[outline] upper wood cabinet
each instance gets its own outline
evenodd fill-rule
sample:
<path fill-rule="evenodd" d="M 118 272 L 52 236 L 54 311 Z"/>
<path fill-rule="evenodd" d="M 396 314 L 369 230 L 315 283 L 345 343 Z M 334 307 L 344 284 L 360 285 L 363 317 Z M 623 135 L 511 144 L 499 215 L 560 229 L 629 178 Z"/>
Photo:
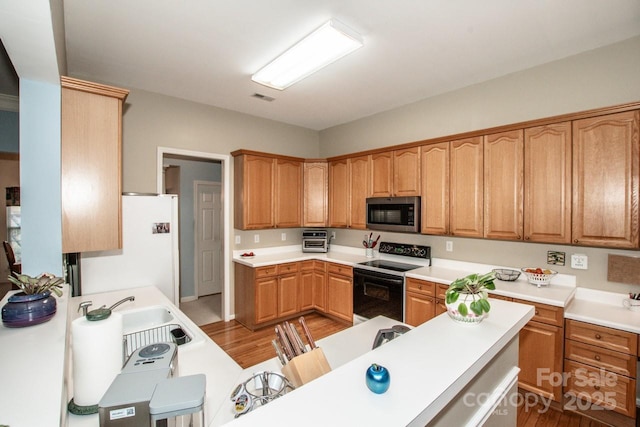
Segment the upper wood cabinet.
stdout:
<path fill-rule="evenodd" d="M 329 171 L 327 162 L 319 160 L 317 161 L 309 161 L 304 163 L 303 206 L 303 226 L 308 227 L 322 227 L 327 225 L 328 211 L 328 175 Z"/>
<path fill-rule="evenodd" d="M 524 129 L 524 240 L 532 242 L 543 242 L 565 244 L 569 244 L 571 240 L 571 147 L 572 143 L 570 122 L 560 123 Z"/>
<path fill-rule="evenodd" d="M 348 226 L 349 210 L 349 167 L 347 159 L 335 161 L 329 162 L 329 226 L 346 228 Z"/>
<path fill-rule="evenodd" d="M 495 239 L 521 240 L 523 233 L 523 130 L 484 135 L 484 237 Z"/>
<path fill-rule="evenodd" d="M 235 191 L 234 196 L 235 210 L 235 228 L 242 229 L 255 229 L 270 228 L 274 226 L 274 204 L 275 166 L 273 158 L 241 153 L 234 158 L 234 167 Z"/>
<path fill-rule="evenodd" d="M 302 193 L 303 165 L 301 159 L 278 156 L 272 156 L 241 150 L 231 153 L 234 157 L 234 195 L 235 227 L 239 229 L 262 229 L 276 227 L 300 227 L 302 223 Z"/>
<path fill-rule="evenodd" d="M 451 142 L 450 151 L 450 218 L 451 234 L 460 237 L 483 237 L 483 138 L 480 136 Z"/>
<path fill-rule="evenodd" d="M 121 196 L 122 192 L 121 163 L 122 128 L 122 105 L 128 94 L 126 90 L 61 76 L 61 181 L 62 225 L 62 253 L 71 253 L 118 249 L 122 247 L 121 223 Z"/>
<path fill-rule="evenodd" d="M 420 147 L 412 147 L 380 153 L 371 154 L 371 197 L 384 197 L 395 196 L 400 197 L 420 195 L 420 171 L 421 167 L 420 156 Z"/>
<path fill-rule="evenodd" d="M 350 208 L 348 214 L 348 221 L 349 227 L 357 229 L 366 229 L 366 198 L 370 196 L 369 178 L 371 173 L 370 162 L 370 156 L 364 156 L 354 157 L 349 159 L 349 204 Z"/>
<path fill-rule="evenodd" d="M 421 146 L 421 231 L 423 234 L 446 235 L 450 233 L 449 216 L 449 162 L 450 144 L 447 142 Z"/>
<path fill-rule="evenodd" d="M 639 111 L 632 111 L 573 121 L 573 176 L 572 243 L 577 245 L 613 247 L 618 248 L 639 248 L 639 228 L 638 223 L 640 142 L 639 141 Z"/>
<path fill-rule="evenodd" d="M 292 160 L 279 158 L 275 160 L 275 193 L 274 197 L 275 203 L 275 226 L 287 228 L 302 227 L 302 197 L 303 175 L 303 163 L 298 160 Z"/>

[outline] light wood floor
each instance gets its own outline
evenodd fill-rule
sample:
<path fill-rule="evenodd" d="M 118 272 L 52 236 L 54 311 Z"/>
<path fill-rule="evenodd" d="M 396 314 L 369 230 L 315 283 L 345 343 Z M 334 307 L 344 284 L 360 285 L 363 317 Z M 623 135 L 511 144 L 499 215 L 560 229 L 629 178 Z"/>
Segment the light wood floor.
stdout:
<path fill-rule="evenodd" d="M 272 327 L 268 327 L 252 332 L 234 320 L 229 322 L 218 322 L 202 326 L 201 329 L 242 367 L 246 368 L 274 357 L 275 353 L 270 341 L 276 336 Z M 518 406 L 517 427 L 605 427 L 606 425 L 567 411 L 563 412 L 552 409 L 545 411 L 541 405 L 527 410 L 523 405 Z M 348 326 L 318 314 L 305 315 L 305 319 L 315 341 L 345 329 Z"/>

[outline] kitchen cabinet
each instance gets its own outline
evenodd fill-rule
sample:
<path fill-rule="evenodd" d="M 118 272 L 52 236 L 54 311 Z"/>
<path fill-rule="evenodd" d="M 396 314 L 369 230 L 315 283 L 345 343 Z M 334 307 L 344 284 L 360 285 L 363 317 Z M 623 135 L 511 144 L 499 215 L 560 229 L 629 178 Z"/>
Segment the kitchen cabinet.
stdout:
<path fill-rule="evenodd" d="M 522 240 L 523 236 L 523 131 L 517 130 L 484 136 L 484 163 L 483 167 L 484 173 L 484 217 L 484 238 L 508 240 Z"/>
<path fill-rule="evenodd" d="M 121 209 L 122 181 L 121 173 L 122 119 L 123 104 L 128 94 L 127 90 L 62 76 L 61 81 L 61 197 L 62 219 L 62 253 L 73 253 L 119 249 L 122 248 Z"/>
<path fill-rule="evenodd" d="M 638 342 L 637 334 L 574 320 L 566 319 L 566 328 L 564 369 L 567 375 L 564 404 L 565 409 L 580 412 L 605 423 L 622 426 L 635 426 L 636 414 L 637 350 Z"/>
<path fill-rule="evenodd" d="M 564 312 L 562 308 L 545 304 L 531 302 L 513 298 L 514 302 L 535 306 L 535 316 L 528 322 L 520 332 L 519 341 L 520 349 L 519 364 L 521 371 L 518 378 L 520 388 L 552 400 L 558 403 L 562 403 L 562 381 L 557 380 L 557 374 L 562 372 L 564 326 L 563 319 Z"/>
<path fill-rule="evenodd" d="M 375 153 L 371 155 L 371 181 L 372 185 L 371 194 L 372 197 L 386 197 L 393 196 L 397 197 L 420 196 L 420 172 L 421 166 L 420 151 L 420 147 L 410 147 L 401 149 L 379 153 Z"/>
<path fill-rule="evenodd" d="M 348 223 L 350 228 L 359 229 L 366 229 L 366 198 L 370 196 L 370 164 L 371 160 L 369 156 L 364 156 L 354 157 L 349 159 L 349 215 L 349 219 Z"/>
<path fill-rule="evenodd" d="M 327 309 L 326 313 L 336 318 L 349 323 L 353 323 L 353 276 L 352 267 L 340 264 L 332 263 L 328 263 L 327 288 Z"/>
<path fill-rule="evenodd" d="M 639 120 L 640 114 L 637 110 L 573 121 L 573 178 L 572 243 L 576 245 L 599 246 L 614 248 L 639 248 L 639 195 L 640 191 L 639 176 L 640 151 L 639 130 Z"/>
<path fill-rule="evenodd" d="M 483 190 L 484 186 L 483 179 L 483 137 L 476 137 L 452 141 L 450 147 L 450 220 L 451 234 L 458 237 L 483 237 Z"/>
<path fill-rule="evenodd" d="M 275 226 L 285 228 L 293 228 L 302 226 L 302 196 L 303 174 L 303 162 L 296 160 L 277 158 L 275 161 L 275 192 L 274 196 L 275 212 Z"/>
<path fill-rule="evenodd" d="M 329 162 L 329 227 L 336 227 L 345 228 L 348 226 L 349 216 L 349 165 L 347 159 L 343 159 Z"/>
<path fill-rule="evenodd" d="M 309 260 L 301 263 L 301 270 L 299 294 L 298 296 L 300 303 L 299 311 L 303 311 L 316 310 L 322 312 L 326 312 L 326 263 L 318 260 Z"/>
<path fill-rule="evenodd" d="M 524 240 L 530 242 L 540 242 L 566 244 L 571 243 L 571 171 L 572 151 L 571 122 L 563 122 L 555 124 L 533 127 L 524 130 Z"/>
<path fill-rule="evenodd" d="M 299 288 L 300 284 L 299 263 L 294 262 L 275 265 L 253 268 L 240 264 L 235 264 L 235 306 L 236 320 L 249 329 L 254 330 L 258 327 L 265 326 L 295 315 L 301 312 L 301 303 L 299 299 Z"/>
<path fill-rule="evenodd" d="M 445 302 L 446 296 L 445 294 L 449 286 L 444 284 L 436 284 L 436 296 L 435 317 L 441 314 L 447 312 L 447 310 Z"/>
<path fill-rule="evenodd" d="M 405 285 L 406 290 L 405 297 L 405 323 L 413 326 L 417 326 L 431 319 L 435 316 L 435 311 L 436 303 L 435 299 L 436 289 L 436 283 L 412 278 L 406 278 Z"/>
<path fill-rule="evenodd" d="M 328 218 L 328 175 L 329 171 L 327 162 L 322 160 L 315 160 L 311 161 L 305 161 L 303 175 L 303 227 L 326 227 Z"/>
<path fill-rule="evenodd" d="M 449 160 L 450 146 L 448 142 L 434 144 L 421 146 L 421 230 L 422 234 L 443 235 L 450 234 L 449 215 Z"/>
<path fill-rule="evenodd" d="M 234 157 L 234 220 L 236 228 L 244 230 L 280 227 L 289 228 L 302 226 L 302 206 L 303 164 L 302 159 L 282 156 L 277 156 L 245 150 L 240 150 L 231 153 Z"/>

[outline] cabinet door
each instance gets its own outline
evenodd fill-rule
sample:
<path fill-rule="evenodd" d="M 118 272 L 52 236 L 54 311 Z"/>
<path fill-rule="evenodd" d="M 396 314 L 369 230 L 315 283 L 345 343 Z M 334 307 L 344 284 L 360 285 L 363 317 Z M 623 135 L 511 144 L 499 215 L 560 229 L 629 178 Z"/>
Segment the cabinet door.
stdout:
<path fill-rule="evenodd" d="M 275 183 L 275 226 L 286 228 L 301 227 L 302 223 L 302 191 L 303 169 L 302 162 L 283 159 L 277 159 L 275 169 L 276 176 Z"/>
<path fill-rule="evenodd" d="M 393 189 L 393 152 L 390 151 L 371 155 L 371 197 L 387 197 L 392 195 Z"/>
<path fill-rule="evenodd" d="M 433 297 L 427 297 L 407 291 L 405 301 L 405 323 L 413 326 L 417 326 L 433 318 L 435 314 L 435 302 Z"/>
<path fill-rule="evenodd" d="M 512 131 L 484 136 L 484 237 L 493 239 L 514 240 L 522 240 L 523 232 L 523 130 Z"/>
<path fill-rule="evenodd" d="M 449 143 L 445 142 L 421 147 L 421 214 L 422 218 L 421 227 L 422 234 L 445 235 L 450 233 L 449 226 Z"/>
<path fill-rule="evenodd" d="M 572 236 L 575 245 L 598 246 L 617 248 L 638 248 L 639 194 L 639 165 L 640 161 L 639 122 L 639 111 L 632 111 L 575 121 L 573 125 L 573 208 Z"/>
<path fill-rule="evenodd" d="M 349 175 L 348 160 L 344 160 L 334 161 L 329 163 L 329 227 L 341 227 L 345 228 L 348 226 L 349 192 Z"/>
<path fill-rule="evenodd" d="M 327 282 L 327 313 L 351 323 L 353 322 L 353 280 L 344 276 L 329 274 Z"/>
<path fill-rule="evenodd" d="M 524 241 L 541 242 L 569 244 L 571 240 L 571 122 L 564 122 L 556 124 L 525 129 L 524 134 Z"/>
<path fill-rule="evenodd" d="M 261 229 L 273 227 L 275 222 L 273 205 L 274 183 L 274 158 L 244 154 L 236 157 L 234 162 L 235 194 L 235 226 L 241 229 Z"/>
<path fill-rule="evenodd" d="M 420 196 L 420 180 L 421 174 L 420 147 L 413 147 L 411 148 L 396 150 L 393 153 L 393 195 L 399 197 Z"/>
<path fill-rule="evenodd" d="M 278 293 L 277 316 L 280 317 L 290 316 L 299 312 L 298 293 L 298 288 L 299 274 L 292 274 L 290 275 L 280 276 L 278 279 Z"/>
<path fill-rule="evenodd" d="M 122 104 L 129 91 L 68 78 L 62 76 L 61 109 L 61 197 L 62 219 L 62 253 L 69 253 L 117 249 L 122 248 L 121 223 L 121 136 Z"/>
<path fill-rule="evenodd" d="M 323 227 L 327 225 L 328 207 L 328 166 L 327 162 L 309 162 L 304 164 L 304 182 L 303 186 L 304 190 L 303 203 L 303 226 L 308 227 Z"/>
<path fill-rule="evenodd" d="M 300 280 L 299 282 L 300 286 L 298 292 L 300 305 L 299 309 L 302 311 L 310 310 L 314 308 L 314 282 L 315 273 L 313 269 L 306 271 L 302 271 L 300 275 Z"/>
<path fill-rule="evenodd" d="M 255 280 L 255 324 L 277 319 L 278 315 L 278 277 L 271 277 L 269 278 Z"/>
<path fill-rule="evenodd" d="M 463 237 L 483 237 L 483 146 L 482 137 L 451 141 L 450 154 L 450 217 L 451 235 Z"/>
<path fill-rule="evenodd" d="M 322 312 L 326 312 L 327 302 L 327 275 L 324 269 L 315 269 L 313 273 L 313 300 L 314 308 Z"/>
<path fill-rule="evenodd" d="M 349 159 L 350 205 L 350 212 L 349 227 L 357 229 L 366 229 L 366 199 L 370 194 L 369 184 L 370 170 L 370 160 L 369 156 L 361 156 Z"/>
<path fill-rule="evenodd" d="M 519 377 L 519 387 L 553 400 L 561 403 L 562 393 L 562 381 L 556 377 L 562 372 L 563 340 L 563 328 L 533 321 L 529 321 L 519 333 L 519 366 L 521 370 Z"/>

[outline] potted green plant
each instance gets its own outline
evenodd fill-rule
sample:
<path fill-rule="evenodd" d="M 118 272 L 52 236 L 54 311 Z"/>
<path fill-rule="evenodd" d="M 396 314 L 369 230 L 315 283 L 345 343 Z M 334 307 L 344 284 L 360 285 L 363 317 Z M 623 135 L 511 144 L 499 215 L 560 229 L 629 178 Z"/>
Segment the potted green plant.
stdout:
<path fill-rule="evenodd" d="M 495 272 L 490 272 L 483 275 L 475 273 L 462 278 L 458 278 L 450 284 L 445 294 L 445 302 L 449 316 L 453 319 L 460 322 L 472 324 L 476 324 L 482 321 L 491 308 L 488 298 L 487 290 L 494 290 L 495 286 L 494 282 L 495 276 Z"/>
<path fill-rule="evenodd" d="M 56 299 L 51 294 L 53 293 L 58 296 L 62 296 L 62 285 L 65 280 L 50 273 L 44 273 L 38 276 L 34 277 L 25 274 L 11 275 L 7 279 L 19 288 L 20 292 L 15 293 L 8 298 L 8 302 L 2 308 L 2 320 L 5 327 L 23 327 L 43 323 L 49 320 L 55 315 L 57 307 Z"/>

